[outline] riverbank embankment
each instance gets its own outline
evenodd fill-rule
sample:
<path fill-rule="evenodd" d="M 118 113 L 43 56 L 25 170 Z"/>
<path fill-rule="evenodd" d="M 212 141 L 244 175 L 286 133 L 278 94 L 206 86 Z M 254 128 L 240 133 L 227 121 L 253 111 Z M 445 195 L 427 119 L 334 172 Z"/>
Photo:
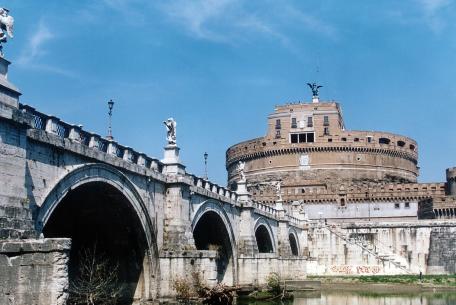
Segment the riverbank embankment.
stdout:
<path fill-rule="evenodd" d="M 392 276 L 309 276 L 308 279 L 314 281 L 321 281 L 321 290 L 335 290 L 358 291 L 388 293 L 401 293 L 425 291 L 443 291 L 452 290 L 456 291 L 456 275 L 424 275 L 420 277 L 419 275 L 396 275 Z"/>

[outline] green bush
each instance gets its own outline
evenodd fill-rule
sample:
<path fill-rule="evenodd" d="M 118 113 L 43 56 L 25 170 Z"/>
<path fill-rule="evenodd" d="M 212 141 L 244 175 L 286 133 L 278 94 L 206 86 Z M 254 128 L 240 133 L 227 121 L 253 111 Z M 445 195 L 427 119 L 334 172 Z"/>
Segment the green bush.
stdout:
<path fill-rule="evenodd" d="M 281 284 L 281 280 L 279 274 L 275 272 L 273 272 L 269 274 L 266 279 L 268 291 L 269 291 L 275 295 L 277 295 L 281 293 L 282 291 Z"/>

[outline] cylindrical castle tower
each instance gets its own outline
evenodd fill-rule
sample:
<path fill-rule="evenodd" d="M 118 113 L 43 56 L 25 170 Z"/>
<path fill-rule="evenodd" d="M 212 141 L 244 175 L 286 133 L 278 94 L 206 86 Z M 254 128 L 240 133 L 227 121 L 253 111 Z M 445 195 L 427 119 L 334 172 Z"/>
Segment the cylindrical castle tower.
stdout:
<path fill-rule="evenodd" d="M 328 184 L 356 184 L 386 182 L 416 182 L 418 174 L 417 160 L 418 156 L 417 142 L 410 138 L 386 132 L 350 131 L 345 129 L 340 106 L 337 102 L 316 102 L 311 103 L 301 103 L 276 106 L 275 111 L 268 118 L 269 124 L 267 136 L 239 143 L 229 148 L 226 153 L 226 165 L 228 173 L 228 185 L 234 189 L 239 178 L 235 167 L 239 161 L 245 162 L 245 172 L 250 192 L 257 198 L 267 197 L 269 193 L 274 198 L 274 190 L 267 185 L 275 181 L 282 181 L 284 187 L 301 192 L 312 192 L 319 188 L 327 188 Z"/>

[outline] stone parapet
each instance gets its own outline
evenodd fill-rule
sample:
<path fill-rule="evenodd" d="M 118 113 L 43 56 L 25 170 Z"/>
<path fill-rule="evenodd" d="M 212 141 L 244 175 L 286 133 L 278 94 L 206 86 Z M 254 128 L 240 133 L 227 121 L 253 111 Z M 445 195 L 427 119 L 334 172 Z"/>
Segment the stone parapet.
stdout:
<path fill-rule="evenodd" d="M 335 203 L 339 201 L 341 194 L 344 194 L 346 202 L 364 202 L 368 201 L 375 202 L 384 202 L 394 200 L 418 200 L 445 195 L 446 183 L 373 183 L 369 184 L 354 184 L 347 186 L 332 184 L 334 185 L 319 184 L 307 186 L 297 185 L 285 185 L 283 188 L 283 196 L 286 201 L 299 201 L 303 203 Z M 276 198 L 274 189 L 270 188 L 261 194 L 257 193 L 253 196 L 255 200 L 267 203 L 273 203 Z"/>
<path fill-rule="evenodd" d="M 81 126 L 67 123 L 51 115 L 48 115 L 37 111 L 31 106 L 20 104 L 19 108 L 31 117 L 30 128 L 27 133 L 28 138 L 38 141 L 43 142 L 66 149 L 85 156 L 116 165 L 121 162 L 123 168 L 131 168 L 131 171 L 146 174 L 163 181 L 164 177 L 155 173 L 162 173 L 163 165 L 158 159 L 149 157 L 145 154 L 139 152 L 96 134 L 83 130 Z"/>

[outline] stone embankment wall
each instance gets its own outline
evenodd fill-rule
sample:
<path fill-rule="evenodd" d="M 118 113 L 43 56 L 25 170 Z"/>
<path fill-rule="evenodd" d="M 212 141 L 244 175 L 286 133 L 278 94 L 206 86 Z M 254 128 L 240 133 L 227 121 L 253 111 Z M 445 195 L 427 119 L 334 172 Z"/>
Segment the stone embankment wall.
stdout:
<path fill-rule="evenodd" d="M 428 273 L 456 273 L 456 227 L 444 227 L 432 228 L 430 236 L 430 252 L 428 262 Z"/>
<path fill-rule="evenodd" d="M 455 223 L 441 222 L 423 222 L 395 223 L 348 224 L 333 224 L 315 223 L 310 226 L 307 245 L 309 253 L 308 274 L 313 275 L 386 275 L 418 273 L 431 274 L 454 273 L 455 269 L 456 255 L 454 249 L 456 249 L 456 232 Z"/>
<path fill-rule="evenodd" d="M 280 278 L 288 280 L 304 280 L 306 277 L 306 261 L 301 257 L 278 257 L 274 254 L 264 253 L 259 253 L 254 256 L 242 255 L 238 258 L 238 268 L 239 270 L 238 285 L 265 285 L 267 282 L 267 278 L 271 273 L 275 273 L 279 274 Z"/>
<path fill-rule="evenodd" d="M 68 296 L 68 263 L 71 244 L 70 239 L 29 239 L 25 241 L 21 240 L 0 241 L 0 304 L 7 305 L 26 304 L 30 305 L 43 304 L 61 305 L 66 304 Z"/>

